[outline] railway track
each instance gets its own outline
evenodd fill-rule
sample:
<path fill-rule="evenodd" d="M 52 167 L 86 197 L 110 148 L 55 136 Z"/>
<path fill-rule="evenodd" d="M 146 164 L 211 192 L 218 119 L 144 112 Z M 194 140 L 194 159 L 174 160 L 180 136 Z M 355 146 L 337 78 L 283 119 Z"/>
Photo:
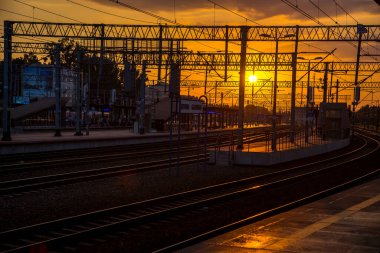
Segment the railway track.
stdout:
<path fill-rule="evenodd" d="M 92 163 L 103 162 L 110 162 L 122 160 L 127 160 L 132 158 L 145 157 L 151 155 L 164 154 L 170 152 L 169 148 L 170 144 L 168 140 L 164 142 L 139 144 L 127 146 L 121 146 L 101 148 L 81 150 L 72 150 L 57 152 L 52 152 L 41 154 L 29 154 L 30 157 L 22 155 L 21 156 L 17 155 L 12 157 L 2 157 L 3 161 L 1 165 L 0 174 L 9 173 L 26 170 L 50 168 L 53 166 L 68 166 L 85 164 L 90 162 Z M 236 137 L 234 132 L 229 131 L 216 135 L 212 135 L 208 137 L 207 143 L 212 143 L 207 146 L 212 147 L 217 140 L 221 140 L 221 144 L 231 144 L 231 139 L 236 141 Z M 201 148 L 204 144 L 204 137 L 198 140 L 195 138 L 191 138 L 193 139 L 181 140 L 181 151 L 191 151 L 196 150 L 198 141 Z M 261 140 L 266 136 L 263 133 L 255 131 L 255 135 L 251 136 L 253 132 L 249 131 L 245 133 L 245 142 L 251 142 Z M 175 139 L 172 146 L 172 152 L 176 150 L 178 145 Z M 150 150 L 146 150 L 148 146 Z"/>
<path fill-rule="evenodd" d="M 173 157 L 169 159 L 162 159 L 162 156 L 169 155 L 170 151 L 168 148 L 150 151 L 142 151 L 125 154 L 109 154 L 102 156 L 90 156 L 74 159 L 68 159 L 52 160 L 37 162 L 33 162 L 26 164 L 5 166 L 2 170 L 0 174 L 9 173 L 11 177 L 15 177 L 14 172 L 21 172 L 35 170 L 41 170 L 47 168 L 54 170 L 58 166 L 67 166 L 73 164 L 79 166 L 82 164 L 94 164 L 100 161 L 104 163 L 117 159 L 129 157 L 128 164 L 119 165 L 96 168 L 81 169 L 73 171 L 61 173 L 55 173 L 37 176 L 28 176 L 16 179 L 0 181 L 0 195 L 5 194 L 11 194 L 65 184 L 94 180 L 101 178 L 135 174 L 154 170 L 158 170 L 178 165 L 180 166 L 195 163 L 205 162 L 208 158 L 208 154 L 191 154 L 198 150 L 198 146 L 190 146 L 188 147 L 182 147 L 180 157 Z M 254 136 L 245 137 L 245 142 L 251 142 L 265 138 L 261 133 Z M 140 157 L 149 158 L 149 161 L 133 163 L 131 159 L 135 159 Z M 221 145 L 231 144 L 231 141 L 221 138 Z M 207 147 L 213 147 L 213 144 Z"/>
<path fill-rule="evenodd" d="M 376 158 L 379 147 L 379 141 L 371 137 L 360 137 L 365 140 L 363 145 L 349 152 L 336 157 L 318 161 L 259 176 L 244 179 L 163 197 L 71 217 L 7 231 L 0 232 L 0 252 L 9 252 L 24 251 L 37 247 L 44 247 L 50 250 L 67 251 L 75 250 L 91 252 L 91 243 L 85 243 L 92 238 L 102 241 L 107 236 L 116 240 L 125 240 L 130 237 L 130 244 L 127 249 L 136 253 L 142 245 L 133 241 L 137 234 L 143 234 L 151 228 L 165 227 L 178 226 L 178 222 L 191 219 L 194 223 L 194 217 L 216 217 L 217 210 L 221 209 L 225 211 L 232 207 L 236 208 L 247 203 L 260 203 L 258 202 L 246 202 L 247 200 L 254 201 L 265 201 L 262 206 L 267 210 L 256 209 L 256 212 L 266 212 L 284 204 L 271 201 L 268 197 L 283 196 L 284 190 L 294 189 L 294 187 L 302 187 L 302 184 L 314 184 L 323 178 L 340 175 L 338 182 L 333 183 L 340 185 L 352 180 L 352 178 L 373 173 L 379 170 L 372 168 L 360 173 L 356 170 L 357 166 L 363 166 L 364 161 L 369 158 Z M 151 246 L 145 245 L 144 251 L 151 251 L 159 249 L 169 250 L 182 246 L 176 242 L 189 238 L 199 238 L 199 231 L 185 227 L 180 236 L 167 239 L 164 244 L 159 243 L 160 239 L 152 240 L 157 242 Z M 327 184 L 320 185 L 312 192 L 297 191 L 294 194 L 297 199 L 304 199 L 333 187 Z M 219 221 L 210 227 L 213 232 L 219 226 L 226 226 L 225 222 Z M 202 227 L 202 223 L 196 222 L 197 226 Z M 160 234 L 156 234 L 156 238 L 161 238 Z M 345 172 L 345 177 L 342 176 L 341 172 Z"/>
<path fill-rule="evenodd" d="M 121 155 L 134 150 L 141 150 L 146 149 L 147 142 L 146 143 L 138 144 L 112 146 L 96 148 L 79 149 L 60 151 L 40 152 L 24 154 L 4 155 L 0 156 L 0 167 L 11 166 L 16 166 L 28 163 L 53 160 L 61 160 L 63 156 L 74 159 L 89 156 L 104 156 L 105 153 L 110 154 Z M 217 131 L 208 131 L 208 143 L 215 142 L 216 138 L 221 137 L 226 137 L 231 138 L 232 134 L 236 140 L 236 130 L 221 130 Z M 181 139 L 181 143 L 185 144 L 190 143 L 194 143 L 198 135 L 193 133 L 191 134 L 184 134 Z M 150 148 L 155 148 L 169 145 L 169 140 L 165 141 L 149 142 Z M 262 133 L 268 129 L 262 126 L 262 128 L 248 129 L 246 130 L 245 134 Z M 177 136 L 173 134 L 173 141 L 174 147 L 177 140 Z M 202 144 L 203 139 L 203 131 L 200 135 L 200 140 Z"/>
<path fill-rule="evenodd" d="M 12 194 L 20 192 L 38 189 L 65 184 L 87 181 L 108 177 L 124 175 L 128 175 L 168 168 L 170 165 L 169 159 L 164 159 L 162 160 L 155 160 L 142 163 L 117 166 L 113 166 L 96 169 L 83 170 L 75 172 L 66 173 L 43 176 L 0 182 L 0 194 Z M 208 157 L 201 156 L 198 161 L 197 156 L 193 155 L 191 156 L 181 156 L 179 163 L 181 166 L 198 162 L 204 162 Z M 172 162 L 178 162 L 175 158 Z"/>

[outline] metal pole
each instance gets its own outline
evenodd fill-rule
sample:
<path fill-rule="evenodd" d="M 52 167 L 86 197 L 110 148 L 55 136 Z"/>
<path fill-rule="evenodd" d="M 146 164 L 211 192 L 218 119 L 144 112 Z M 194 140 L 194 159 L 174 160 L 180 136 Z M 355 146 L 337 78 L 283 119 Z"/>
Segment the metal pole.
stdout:
<path fill-rule="evenodd" d="M 170 40 L 170 49 L 168 57 L 168 60 L 166 62 L 165 71 L 165 75 L 164 90 L 165 95 L 167 91 L 167 87 L 168 67 L 171 66 L 172 62 L 173 46 L 173 40 Z"/>
<path fill-rule="evenodd" d="M 309 104 L 311 100 L 311 95 L 309 90 L 310 88 L 310 68 L 311 64 L 309 59 L 308 65 L 308 69 L 307 84 L 307 92 L 306 105 L 305 114 L 305 143 L 308 143 L 309 131 L 308 113 L 309 108 Z"/>
<path fill-rule="evenodd" d="M 339 79 L 337 79 L 336 82 L 336 103 L 338 103 L 339 91 Z"/>
<path fill-rule="evenodd" d="M 228 65 L 228 43 L 229 37 L 228 33 L 229 35 L 229 29 L 227 25 L 226 27 L 226 31 L 225 48 L 225 60 L 224 65 L 225 63 L 224 68 L 224 79 L 225 83 L 227 81 Z"/>
<path fill-rule="evenodd" d="M 158 68 L 158 84 L 160 83 L 161 79 L 161 75 L 162 59 L 162 40 L 163 26 L 161 25 L 159 25 L 159 51 Z"/>
<path fill-rule="evenodd" d="M 366 30 L 363 25 L 359 25 L 358 23 L 357 30 L 359 31 L 357 31 L 359 35 L 358 40 L 357 57 L 356 62 L 355 77 L 354 86 L 355 84 L 354 93 L 355 100 L 357 99 L 355 98 L 360 96 L 355 93 L 358 92 L 356 88 L 358 85 L 358 75 L 360 63 L 360 56 L 361 46 L 362 36 L 366 31 Z M 353 111 L 352 130 L 352 135 L 354 135 L 355 119 L 355 112 L 356 106 L 359 101 L 355 101 L 351 104 L 353 105 Z"/>
<path fill-rule="evenodd" d="M 85 81 L 86 79 L 87 84 L 84 88 L 84 119 L 86 127 L 86 136 L 89 136 L 90 134 L 90 123 L 91 119 L 89 114 L 90 108 L 90 69 L 90 65 L 87 60 L 88 70 L 87 76 L 84 77 Z"/>
<path fill-rule="evenodd" d="M 218 83 L 216 80 L 214 90 L 215 94 L 215 98 L 214 103 L 216 106 L 217 102 L 217 83 Z"/>
<path fill-rule="evenodd" d="M 208 64 L 206 65 L 205 78 L 204 93 L 203 95 L 206 96 L 207 94 L 206 95 L 207 91 L 207 86 L 208 72 Z"/>
<path fill-rule="evenodd" d="M 225 93 L 221 92 L 221 121 L 220 125 L 223 130 L 224 127 L 224 111 L 223 102 L 224 94 Z"/>
<path fill-rule="evenodd" d="M 200 122 L 201 124 L 200 119 L 200 113 L 198 113 L 197 118 L 198 123 L 197 124 L 197 169 L 199 169 L 200 152 Z"/>
<path fill-rule="evenodd" d="M 291 137 L 289 141 L 294 142 L 296 128 L 295 115 L 296 90 L 297 74 L 297 61 L 298 47 L 299 27 L 300 26 L 296 26 L 296 31 L 295 38 L 296 36 L 295 45 L 295 50 L 293 54 L 292 55 L 292 78 L 291 97 Z"/>
<path fill-rule="evenodd" d="M 90 66 L 89 59 L 87 61 L 88 65 L 87 82 L 87 86 L 85 95 L 85 116 L 86 132 L 86 136 L 89 136 L 89 129 L 91 121 L 91 118 L 89 114 L 90 106 L 91 84 L 90 86 L 91 80 L 91 70 Z"/>
<path fill-rule="evenodd" d="M 3 84 L 3 123 L 2 121 L 3 132 L 2 141 L 11 141 L 11 134 L 10 113 L 9 109 L 10 101 L 9 94 L 11 83 L 11 79 L 12 45 L 12 33 L 13 29 L 11 21 L 4 21 L 4 51 Z"/>
<path fill-rule="evenodd" d="M 356 62 L 355 75 L 355 83 L 354 81 L 355 87 L 358 85 L 358 75 L 360 63 L 360 57 L 361 45 L 363 32 L 359 32 L 361 31 L 357 32 L 359 33 L 358 43 L 357 54 Z"/>
<path fill-rule="evenodd" d="M 83 134 L 81 131 L 81 93 L 80 89 L 81 83 L 81 65 L 80 67 L 81 61 L 81 54 L 82 54 L 81 50 L 78 50 L 77 55 L 76 74 L 76 112 L 75 119 L 76 117 L 75 124 L 75 136 L 83 136 Z"/>
<path fill-rule="evenodd" d="M 330 102 L 331 100 L 331 104 L 333 102 L 332 93 L 333 82 L 334 66 L 334 62 L 331 62 L 331 72 L 330 81 L 329 96 L 328 101 Z"/>
<path fill-rule="evenodd" d="M 173 99 L 174 93 L 172 92 L 171 91 L 169 95 L 170 97 L 170 114 L 169 131 L 169 141 L 170 145 L 169 158 L 169 175 L 171 175 L 172 163 L 172 159 L 173 141 L 173 106 Z"/>
<path fill-rule="evenodd" d="M 329 63 L 326 62 L 325 65 L 324 77 L 323 82 L 323 101 L 320 110 L 321 113 L 319 115 L 321 122 L 320 126 L 322 129 L 322 137 L 324 141 L 324 132 L 323 134 L 326 122 L 326 107 L 327 95 L 328 77 L 329 67 Z"/>
<path fill-rule="evenodd" d="M 100 54 L 99 69 L 97 83 L 97 88 L 96 93 L 98 102 L 99 104 L 99 99 L 100 91 L 99 91 L 101 83 L 103 79 L 102 77 L 103 71 L 104 52 L 104 45 L 105 31 L 104 29 L 105 27 L 103 23 L 101 26 L 101 37 Z M 102 102 L 105 103 L 105 101 Z"/>
<path fill-rule="evenodd" d="M 327 96 L 327 92 L 328 78 L 329 64 L 327 61 L 325 64 L 324 78 L 323 81 L 324 82 L 323 87 L 323 104 L 326 104 Z"/>
<path fill-rule="evenodd" d="M 180 163 L 180 150 L 181 132 L 181 98 L 180 93 L 177 97 L 177 107 L 178 115 L 177 113 L 178 121 L 177 138 L 177 172 L 177 176 L 179 175 Z"/>
<path fill-rule="evenodd" d="M 244 96 L 245 86 L 246 58 L 247 40 L 247 36 L 249 28 L 247 27 L 241 27 L 240 31 L 241 33 L 241 47 L 240 58 L 241 56 L 240 63 L 240 72 L 239 93 L 239 98 L 238 119 L 238 138 L 237 149 L 243 150 L 243 139 L 244 117 Z"/>
<path fill-rule="evenodd" d="M 140 90 L 139 95 L 140 93 L 139 103 L 140 101 L 139 108 L 139 123 L 138 121 L 139 134 L 144 134 L 145 130 L 144 124 L 145 118 L 145 91 L 146 73 L 146 68 L 147 62 L 145 61 L 143 61 L 142 72 L 140 79 Z"/>
<path fill-rule="evenodd" d="M 204 137 L 204 160 L 205 158 L 206 160 L 207 150 L 207 139 L 208 121 L 207 116 L 208 118 L 208 100 L 207 96 L 203 95 L 199 97 L 199 101 L 200 100 L 203 98 L 205 99 L 206 103 L 206 107 L 204 111 L 204 122 L 205 126 Z M 207 166 L 207 161 L 205 160 L 204 165 L 205 169 Z"/>
<path fill-rule="evenodd" d="M 277 96 L 277 81 L 278 61 L 278 40 L 276 37 L 275 65 L 274 75 L 273 90 L 273 102 L 272 121 L 272 147 L 271 145 L 272 151 L 276 151 L 276 144 L 277 140 L 276 131 L 276 120 L 277 116 L 276 116 Z"/>
<path fill-rule="evenodd" d="M 60 54 L 60 44 L 56 44 L 55 47 L 55 57 L 54 55 L 55 61 L 55 72 L 54 78 L 55 76 L 55 95 L 56 99 L 55 112 L 55 125 L 56 127 L 54 136 L 58 137 L 61 136 L 61 75 Z"/>

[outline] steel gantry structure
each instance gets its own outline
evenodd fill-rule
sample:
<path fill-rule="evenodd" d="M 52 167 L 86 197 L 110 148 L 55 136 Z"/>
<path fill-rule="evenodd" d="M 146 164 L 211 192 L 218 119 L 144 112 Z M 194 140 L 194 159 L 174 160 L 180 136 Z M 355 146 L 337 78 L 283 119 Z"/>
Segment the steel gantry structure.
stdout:
<path fill-rule="evenodd" d="M 298 41 L 358 41 L 357 25 L 335 26 L 192 26 L 170 25 L 119 25 L 97 24 L 59 23 L 35 22 L 5 21 L 5 27 L 11 28 L 12 35 L 42 37 L 61 37 L 102 39 L 113 40 L 123 40 L 127 38 L 138 40 L 170 40 L 193 41 L 239 41 L 243 40 L 250 41 L 257 41 L 272 40 L 295 41 L 294 37 L 283 37 L 283 35 L 290 34 L 294 34 L 298 31 Z M 368 25 L 366 34 L 362 36 L 362 41 L 375 41 L 380 40 L 380 25 Z M 270 37 L 263 38 L 262 34 L 269 34 Z M 242 36 L 243 30 L 247 31 L 245 36 Z"/>
<path fill-rule="evenodd" d="M 115 57 L 119 63 L 133 61 L 139 64 L 145 63 L 147 67 L 158 69 L 158 81 L 161 81 L 161 65 L 171 60 L 175 60 L 185 69 L 191 70 L 212 68 L 214 70 L 224 70 L 224 81 L 227 81 L 227 70 L 239 71 L 240 78 L 239 85 L 239 136 L 242 137 L 245 77 L 246 68 L 269 71 L 292 71 L 292 108 L 294 108 L 295 98 L 295 89 L 297 85 L 296 75 L 297 71 L 310 71 L 310 64 L 297 62 L 298 42 L 305 41 L 348 41 L 352 42 L 361 41 L 380 41 L 380 25 L 365 25 L 366 33 L 358 33 L 358 26 L 199 26 L 143 25 L 120 25 L 61 23 L 4 21 L 4 42 L 3 46 L 4 56 L 3 107 L 3 140 L 10 140 L 9 101 L 9 88 L 11 84 L 11 69 L 12 53 L 22 52 L 26 50 L 34 52 L 45 50 L 44 43 L 31 45 L 26 44 L 21 37 L 28 37 L 39 38 L 54 44 L 61 38 L 71 38 L 77 40 L 87 41 L 102 57 Z M 276 54 L 253 54 L 247 53 L 247 44 L 251 41 L 282 41 L 295 42 L 295 51 L 287 54 L 279 54 L 276 49 Z M 192 41 L 196 42 L 211 41 L 224 42 L 224 50 L 208 54 L 200 52 L 185 51 L 182 43 Z M 129 41 L 155 41 L 157 50 L 150 50 L 138 52 L 132 48 L 114 46 L 111 50 L 107 51 L 107 45 L 120 41 L 124 42 Z M 344 63 L 334 63 L 334 69 L 340 69 L 344 71 L 379 71 L 378 63 L 370 62 L 360 64 L 351 62 Z M 312 64 L 312 70 L 326 71 L 326 65 L 317 62 Z M 167 46 L 176 42 L 181 44 L 176 50 L 167 50 Z M 230 52 L 231 44 L 238 44 L 240 49 L 238 53 Z M 275 92 L 277 88 L 277 79 L 274 84 Z M 241 138 L 238 146 L 241 146 Z"/>
<path fill-rule="evenodd" d="M 181 50 L 173 50 L 171 51 L 166 48 L 160 51 L 156 50 L 142 50 L 139 46 L 134 50 L 130 48 L 117 47 L 117 48 L 110 46 L 103 49 L 104 56 L 113 60 L 118 64 L 123 65 L 125 60 L 141 65 L 145 61 L 148 67 L 151 69 L 159 68 L 160 64 L 172 60 L 181 62 L 181 69 L 186 70 L 204 70 L 210 66 L 215 70 L 239 71 L 240 67 L 241 57 L 240 53 L 228 53 L 226 57 L 224 53 L 216 52 L 197 52 Z M 274 71 L 274 66 L 276 53 L 246 53 L 246 68 L 258 71 Z M 12 42 L 12 53 L 21 53 L 48 54 L 52 43 Z M 278 53 L 278 71 L 292 71 L 292 61 L 293 53 Z M 319 62 L 311 62 L 310 66 L 305 62 L 297 62 L 297 71 L 308 71 L 309 68 L 315 71 L 324 71 L 324 65 Z M 356 62 L 334 62 L 334 71 L 356 71 Z M 361 62 L 359 68 L 359 72 L 374 72 L 380 68 L 380 62 Z M 86 51 L 93 53 L 97 53 L 102 50 L 98 47 L 92 48 L 89 44 Z M 3 43 L 0 43 L 0 52 L 4 52 Z"/>

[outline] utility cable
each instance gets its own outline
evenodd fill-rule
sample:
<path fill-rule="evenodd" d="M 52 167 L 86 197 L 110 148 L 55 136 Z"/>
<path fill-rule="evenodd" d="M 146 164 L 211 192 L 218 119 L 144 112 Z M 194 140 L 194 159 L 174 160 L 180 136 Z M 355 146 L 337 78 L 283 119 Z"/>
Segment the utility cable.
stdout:
<path fill-rule="evenodd" d="M 72 0 L 65 0 L 71 3 L 82 7 L 85 8 L 98 12 L 112 16 L 116 17 L 133 21 L 141 22 L 144 23 L 155 24 L 157 23 L 153 22 L 142 20 L 130 18 L 122 16 L 108 12 L 91 7 L 90 6 L 79 3 Z"/>
<path fill-rule="evenodd" d="M 23 14 L 15 12 L 1 8 L 0 7 L 0 11 L 2 11 L 17 15 L 28 18 L 33 19 L 34 19 L 44 22 L 49 22 L 49 21 L 42 19 L 37 18 Z"/>
<path fill-rule="evenodd" d="M 357 20 L 344 8 L 335 0 L 333 0 L 337 6 L 349 16 L 358 24 L 359 24 L 359 21 Z"/>
<path fill-rule="evenodd" d="M 330 19 L 336 24 L 339 25 L 337 21 L 338 20 L 335 20 L 328 14 L 324 11 L 316 4 L 311 0 L 309 0 L 310 3 L 320 11 L 326 16 Z"/>
<path fill-rule="evenodd" d="M 44 22 L 49 22 L 49 21 L 42 19 L 41 19 L 34 17 L 19 13 L 11 11 L 1 8 L 0 7 L 0 11 L 2 11 L 7 12 L 12 14 L 17 15 L 28 18 L 38 20 Z M 32 41 L 45 42 L 53 42 L 51 41 L 42 39 L 32 38 L 25 37 L 14 35 L 12 36 L 18 37 L 23 39 L 27 39 Z M 2 25 L 0 25 L 1 27 L 5 27 Z"/>
<path fill-rule="evenodd" d="M 145 14 L 156 18 L 160 20 L 166 21 L 170 23 L 174 24 L 178 26 L 183 26 L 183 25 L 177 22 L 163 17 L 155 14 L 148 11 L 143 10 L 133 6 L 123 3 L 118 0 L 108 0 L 110 1 L 125 7 L 131 9 Z M 207 45 L 198 41 L 197 42 L 197 43 L 212 49 L 219 51 L 220 49 Z"/>
<path fill-rule="evenodd" d="M 14 1 L 24 5 L 34 8 L 32 9 L 37 9 L 48 13 L 51 14 L 67 19 L 75 22 L 82 23 L 84 23 L 80 21 L 75 19 L 72 19 L 72 18 L 56 13 L 52 12 L 48 10 L 37 7 L 26 3 L 19 0 L 14 0 Z"/>
<path fill-rule="evenodd" d="M 209 2 L 221 8 L 238 16 L 246 20 L 247 21 L 249 21 L 259 26 L 263 26 L 262 25 L 255 21 L 234 11 L 229 9 L 228 8 L 221 5 L 211 0 L 206 0 Z"/>
<path fill-rule="evenodd" d="M 130 5 L 119 1 L 120 0 L 108 0 L 110 1 L 125 7 L 142 13 L 153 17 L 167 22 L 176 24 L 176 23 L 175 19 L 174 21 L 163 17 L 150 12 Z"/>
<path fill-rule="evenodd" d="M 318 24 L 324 27 L 326 26 L 318 20 L 317 20 L 309 14 L 305 12 L 305 11 L 301 9 L 297 6 L 295 6 L 287 0 L 280 0 L 286 4 L 299 12 L 312 20 Z M 356 47 L 353 42 L 348 41 L 347 43 L 348 43 L 355 48 L 357 48 Z M 375 57 L 371 57 L 376 60 L 378 59 Z M 364 51 L 363 48 L 362 50 Z M 339 59 L 338 56 L 337 58 Z"/>
<path fill-rule="evenodd" d="M 308 13 L 303 10 L 296 5 L 292 4 L 290 1 L 286 0 L 280 0 L 284 3 L 290 7 L 304 15 L 306 17 L 318 24 L 322 26 L 324 26 L 321 22 Z"/>

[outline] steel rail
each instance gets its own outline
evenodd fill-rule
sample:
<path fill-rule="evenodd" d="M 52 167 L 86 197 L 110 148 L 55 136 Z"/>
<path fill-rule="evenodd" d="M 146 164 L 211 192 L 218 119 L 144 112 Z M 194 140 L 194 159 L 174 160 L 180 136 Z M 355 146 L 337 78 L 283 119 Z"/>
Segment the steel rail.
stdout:
<path fill-rule="evenodd" d="M 12 194 L 20 192 L 38 189 L 65 184 L 93 180 L 101 178 L 135 174 L 148 171 L 164 169 L 168 167 L 170 163 L 170 159 L 161 159 L 159 160 L 154 160 L 146 162 L 141 162 L 136 164 L 132 164 L 112 166 L 98 168 L 64 173 L 47 175 L 28 178 L 24 178 L 13 180 L 0 182 L 0 194 Z M 188 151 L 195 151 L 198 149 L 190 148 L 186 150 L 181 149 L 182 153 L 180 159 L 180 165 L 193 164 L 191 163 L 201 162 L 207 159 L 202 153 L 199 160 L 197 155 L 183 155 Z M 229 141 L 223 141 L 221 145 L 230 144 L 232 143 Z M 248 142 L 252 141 L 252 138 L 246 138 L 245 141 Z M 265 137 L 263 136 L 255 136 L 254 139 Z M 163 153 L 161 151 L 158 155 L 161 157 Z M 85 162 L 94 161 L 86 159 Z M 215 145 L 209 145 L 209 147 L 213 147 Z M 50 162 L 48 166 L 51 166 Z"/>
<path fill-rule="evenodd" d="M 138 149 L 139 148 L 146 148 L 146 144 L 153 145 L 163 145 L 169 141 L 169 139 L 155 142 L 149 142 L 130 144 L 125 144 L 114 146 L 100 147 L 92 148 L 74 149 L 66 150 L 62 151 L 62 150 L 46 152 L 40 152 L 23 154 L 7 155 L 0 155 L 1 161 L 0 168 L 8 162 L 8 164 L 13 163 L 16 165 L 21 160 L 23 164 L 28 160 L 39 160 L 44 157 L 58 159 L 64 155 L 66 156 L 75 157 L 82 156 L 88 154 L 88 153 L 93 155 L 96 154 L 98 155 L 103 153 L 104 155 L 105 148 L 110 151 L 115 152 L 125 151 L 126 148 Z M 191 141 L 196 138 L 196 133 L 187 133 L 182 136 L 182 141 Z M 218 135 L 221 131 L 209 131 L 208 137 L 213 138 Z M 231 134 L 231 131 L 237 131 L 235 130 L 228 129 L 221 132 L 228 132 L 225 134 Z M 253 130 L 259 132 L 265 129 L 265 128 L 257 128 Z M 201 132 L 201 138 L 203 133 Z M 97 141 L 96 138 L 94 141 Z M 102 141 L 104 140 L 97 140 Z"/>
<path fill-rule="evenodd" d="M 350 164 L 379 150 L 379 142 L 376 140 L 376 147 L 365 145 L 359 150 L 368 149 L 364 153 L 354 157 L 352 151 L 345 155 L 341 155 L 339 161 L 328 166 L 323 166 L 323 162 L 315 162 L 312 164 L 320 164 L 322 168 L 309 171 L 301 171 L 301 173 L 287 177 L 291 171 L 310 168 L 309 165 L 300 166 L 282 171 L 267 174 L 203 188 L 144 201 L 67 218 L 3 232 L 0 233 L 1 249 L 5 252 L 11 252 L 28 248 L 33 245 L 44 244 L 51 244 L 67 242 L 76 239 L 83 239 L 94 234 L 109 232 L 128 224 L 135 224 L 160 219 L 199 207 L 242 197 L 264 189 L 270 189 L 276 186 L 287 184 L 331 169 L 335 167 Z M 274 177 L 283 175 L 279 178 Z"/>
<path fill-rule="evenodd" d="M 154 253 L 165 252 L 172 252 L 189 246 L 211 238 L 238 228 L 244 225 L 264 219 L 280 213 L 316 200 L 321 198 L 335 193 L 339 191 L 355 185 L 374 176 L 379 175 L 380 170 L 379 168 L 366 174 L 361 176 L 318 192 L 296 200 L 259 213 L 237 221 L 216 228 L 202 233 L 192 237 L 161 248 L 154 251 Z M 377 147 L 373 150 L 372 154 L 373 154 L 380 149 L 380 142 L 376 139 L 369 137 L 377 143 Z M 379 137 L 380 135 L 376 133 L 376 134 L 370 131 L 361 131 L 366 135 L 360 134 L 363 136 L 370 134 Z"/>
<path fill-rule="evenodd" d="M 135 144 L 128 146 L 107 147 L 106 151 L 104 147 L 95 149 L 61 151 L 57 154 L 58 158 L 53 156 L 52 158 L 50 153 L 48 159 L 44 161 L 46 153 L 44 153 L 42 158 L 32 156 L 33 160 L 28 162 L 24 159 L 15 157 L 17 159 L 23 159 L 20 161 L 1 165 L 0 174 L 23 170 L 48 168 L 52 166 L 59 166 L 77 164 L 100 161 L 112 161 L 118 159 L 124 159 L 141 157 L 142 155 L 146 156 L 150 154 L 153 155 L 160 151 L 160 154 L 167 153 L 167 148 L 163 149 L 169 141 L 162 141 L 153 143 Z M 193 137 L 192 139 L 185 139 L 181 141 L 182 151 L 194 151 L 196 141 Z M 212 143 L 217 138 L 230 138 L 230 131 L 217 135 L 208 136 L 208 141 Z M 255 136 L 251 137 L 255 140 L 264 137 L 260 130 L 257 131 Z M 149 149 L 153 148 L 156 150 L 147 151 L 146 148 L 149 144 Z M 251 134 L 249 131 L 245 134 L 248 136 Z M 227 140 L 224 140 L 224 144 L 228 144 Z M 190 147 L 183 147 L 186 145 L 190 145 Z M 137 150 L 143 150 L 141 151 L 135 151 Z M 209 146 L 212 147 L 213 144 Z M 33 161 L 37 159 L 37 161 Z"/>
<path fill-rule="evenodd" d="M 128 175 L 155 170 L 166 169 L 169 165 L 169 159 L 163 159 L 134 164 L 117 166 L 113 166 L 97 169 L 83 170 L 75 172 L 56 174 L 44 176 L 7 181 L 0 182 L 0 194 L 13 194 L 18 192 L 44 188 L 58 185 L 93 180 L 108 177 L 124 175 Z M 197 162 L 197 155 L 192 155 L 190 156 L 184 156 L 180 158 L 180 166 Z M 201 162 L 205 159 L 203 154 L 201 156 Z"/>

